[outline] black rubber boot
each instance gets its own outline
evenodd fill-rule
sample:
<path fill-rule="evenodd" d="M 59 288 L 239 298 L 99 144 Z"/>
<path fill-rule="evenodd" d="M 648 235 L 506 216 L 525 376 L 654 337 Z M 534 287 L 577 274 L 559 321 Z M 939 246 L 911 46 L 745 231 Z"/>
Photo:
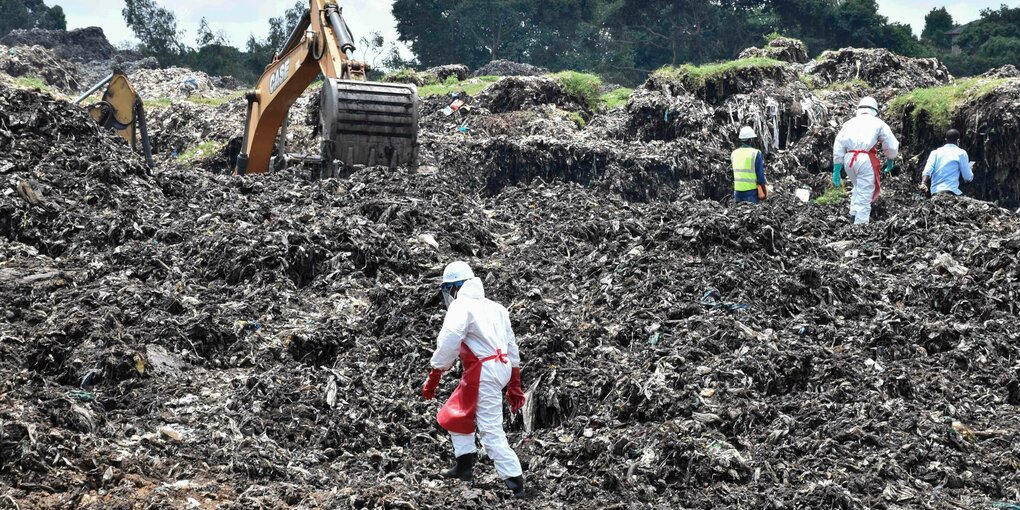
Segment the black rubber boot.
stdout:
<path fill-rule="evenodd" d="M 525 497 L 525 492 L 524 479 L 522 475 L 517 476 L 509 478 L 504 480 L 507 486 L 512 492 L 514 497 L 520 499 Z"/>
<path fill-rule="evenodd" d="M 455 478 L 464 481 L 470 481 L 473 476 L 473 467 L 477 457 L 477 453 L 473 453 L 469 454 L 465 454 L 457 457 L 455 466 L 450 469 L 445 471 L 442 473 L 443 477 L 453 479 Z"/>

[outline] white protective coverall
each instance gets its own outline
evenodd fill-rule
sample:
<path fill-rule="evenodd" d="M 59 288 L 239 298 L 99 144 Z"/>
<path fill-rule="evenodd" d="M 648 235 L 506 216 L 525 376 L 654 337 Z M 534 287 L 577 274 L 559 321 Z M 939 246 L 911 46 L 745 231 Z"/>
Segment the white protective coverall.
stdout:
<path fill-rule="evenodd" d="M 516 453 L 510 448 L 503 426 L 503 390 L 511 378 L 512 367 L 520 367 L 520 356 L 515 336 L 512 330 L 507 309 L 498 303 L 485 298 L 484 288 L 480 279 L 473 278 L 466 281 L 449 307 L 441 330 L 437 339 L 437 348 L 431 360 L 431 367 L 442 370 L 449 370 L 460 355 L 462 343 L 480 360 L 492 357 L 498 357 L 482 363 L 478 386 L 478 394 L 475 418 L 475 430 L 488 455 L 494 462 L 498 475 L 504 479 L 522 475 L 522 468 Z M 450 432 L 456 457 L 476 452 L 475 435 Z"/>
<path fill-rule="evenodd" d="M 875 112 L 868 108 L 859 108 L 856 116 L 845 123 L 837 135 L 833 147 L 833 164 L 843 164 L 849 178 L 853 185 L 850 206 L 850 215 L 854 217 L 856 225 L 869 223 L 873 197 L 876 187 L 876 173 L 872 166 L 872 160 L 866 152 L 871 150 L 881 143 L 884 156 L 888 159 L 893 159 L 898 155 L 899 143 L 887 124 L 876 116 Z"/>

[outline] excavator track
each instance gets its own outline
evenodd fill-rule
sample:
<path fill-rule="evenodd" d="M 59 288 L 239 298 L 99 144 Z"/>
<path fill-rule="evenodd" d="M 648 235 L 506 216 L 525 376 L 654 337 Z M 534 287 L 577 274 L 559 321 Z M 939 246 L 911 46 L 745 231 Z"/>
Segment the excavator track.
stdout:
<path fill-rule="evenodd" d="M 332 166 L 338 165 L 348 167 L 357 165 L 394 167 L 418 164 L 418 98 L 416 86 L 410 85 L 344 80 L 329 78 L 324 81 L 320 101 L 320 114 L 324 164 Z"/>

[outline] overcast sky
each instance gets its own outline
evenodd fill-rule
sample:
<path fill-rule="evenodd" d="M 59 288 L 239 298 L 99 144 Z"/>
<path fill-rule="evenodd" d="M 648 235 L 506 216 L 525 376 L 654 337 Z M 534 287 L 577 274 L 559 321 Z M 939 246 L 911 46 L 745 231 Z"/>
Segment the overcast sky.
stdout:
<path fill-rule="evenodd" d="M 282 15 L 286 9 L 294 4 L 293 0 L 162 0 L 162 4 L 172 9 L 177 15 L 179 27 L 186 32 L 185 42 L 193 46 L 200 19 L 206 17 L 214 31 L 224 30 L 233 45 L 243 47 L 250 33 L 262 38 L 266 35 L 268 18 Z M 925 15 L 934 7 L 945 6 L 958 23 L 968 22 L 978 18 L 982 9 L 1006 4 L 1012 7 L 1020 5 L 1020 0 L 879 0 L 880 12 L 894 21 L 911 24 L 916 35 L 922 31 Z M 120 13 L 124 4 L 123 0 L 45 0 L 48 5 L 58 4 L 62 6 L 66 14 L 69 29 L 91 26 L 101 26 L 113 44 L 134 39 Z M 395 22 L 389 10 L 393 0 L 339 0 L 349 25 L 357 40 L 373 31 L 380 31 L 388 41 L 396 41 Z"/>

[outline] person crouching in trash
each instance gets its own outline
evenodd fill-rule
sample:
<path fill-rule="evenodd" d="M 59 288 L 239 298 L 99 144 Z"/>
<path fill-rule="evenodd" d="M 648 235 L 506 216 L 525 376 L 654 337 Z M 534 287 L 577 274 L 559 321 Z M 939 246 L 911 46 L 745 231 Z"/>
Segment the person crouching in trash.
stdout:
<path fill-rule="evenodd" d="M 506 307 L 486 298 L 481 280 L 475 277 L 468 263 L 457 261 L 449 264 L 444 270 L 441 289 L 448 310 L 437 340 L 437 347 L 431 360 L 431 368 L 421 396 L 427 400 L 433 399 L 443 372 L 451 368 L 459 355 L 463 368 L 463 374 L 459 385 L 438 413 L 438 423 L 450 433 L 456 457 L 456 465 L 443 473 L 444 477 L 467 481 L 472 479 L 477 449 L 475 442 L 475 433 L 494 463 L 497 472 L 517 499 L 525 496 L 523 472 L 519 459 L 509 445 L 503 426 L 502 392 L 505 387 L 512 413 L 524 407 L 525 397 L 521 385 L 519 352 Z"/>

